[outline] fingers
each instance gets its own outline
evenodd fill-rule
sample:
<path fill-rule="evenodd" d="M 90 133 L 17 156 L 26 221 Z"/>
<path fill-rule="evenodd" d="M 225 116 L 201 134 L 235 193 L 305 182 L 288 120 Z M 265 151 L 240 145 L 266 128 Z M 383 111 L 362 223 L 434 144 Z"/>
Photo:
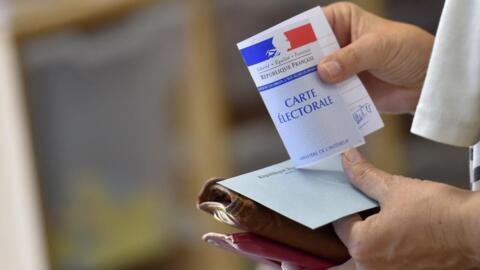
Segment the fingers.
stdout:
<path fill-rule="evenodd" d="M 359 229 L 360 225 L 363 220 L 362 219 L 359 214 L 353 214 L 355 215 L 348 216 L 333 222 L 333 226 L 335 230 L 336 233 L 340 239 L 347 247 L 350 246 L 351 241 L 353 236 Z"/>
<path fill-rule="evenodd" d="M 389 174 L 375 167 L 365 160 L 357 150 L 352 148 L 342 155 L 342 162 L 345 173 L 348 177 L 353 185 L 368 196 L 376 200 L 381 203 L 386 198 L 390 188 L 392 175 Z"/>
<path fill-rule="evenodd" d="M 359 7 L 354 4 L 345 2 L 341 3 L 337 3 L 331 4 L 323 8 L 323 12 L 333 31 L 341 47 L 343 47 L 349 43 L 350 43 L 351 37 L 350 37 L 352 21 L 352 14 L 358 14 L 363 11 Z"/>
<path fill-rule="evenodd" d="M 377 109 L 383 113 L 394 114 L 409 112 L 414 112 L 421 93 L 420 89 L 402 87 L 380 80 L 370 73 L 366 72 L 359 74 L 361 81 L 368 90 L 371 97 L 374 102 Z"/>
<path fill-rule="evenodd" d="M 355 262 L 351 259 L 345 263 L 339 266 L 337 266 L 327 269 L 330 270 L 355 270 L 356 268 Z"/>
<path fill-rule="evenodd" d="M 362 36 L 345 47 L 333 53 L 322 60 L 318 66 L 318 72 L 322 80 L 329 83 L 337 83 L 363 71 L 371 69 L 375 69 L 381 67 L 386 55 L 386 47 L 382 41 L 383 38 L 376 34 L 373 33 Z"/>
<path fill-rule="evenodd" d="M 382 19 L 368 12 L 353 4 L 344 2 L 345 3 L 336 3 L 323 8 L 324 13 L 341 47 L 341 49 L 324 58 L 318 65 L 318 72 L 322 80 L 328 83 L 337 83 L 363 71 L 374 69 L 381 69 L 385 64 L 394 50 L 389 44 L 386 33 L 378 30 L 371 31 L 372 27 L 384 21 Z"/>

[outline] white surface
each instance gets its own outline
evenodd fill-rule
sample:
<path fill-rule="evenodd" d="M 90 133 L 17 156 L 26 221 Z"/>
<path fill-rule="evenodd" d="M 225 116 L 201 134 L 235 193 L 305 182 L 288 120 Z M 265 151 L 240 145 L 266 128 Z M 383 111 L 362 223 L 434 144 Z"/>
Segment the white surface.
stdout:
<path fill-rule="evenodd" d="M 480 140 L 480 25 L 479 21 L 480 13 L 480 1 L 472 0 L 461 1 L 453 0 L 447 0 L 441 18 L 425 82 L 415 115 L 411 131 L 418 135 L 440 142 L 458 146 L 471 146 Z"/>
<path fill-rule="evenodd" d="M 470 175 L 471 185 L 472 191 L 480 191 L 480 181 L 476 181 L 479 179 L 475 179 L 475 168 L 480 167 L 480 143 L 478 143 L 473 146 L 471 146 L 472 156 L 471 155 L 470 166 Z"/>
<path fill-rule="evenodd" d="M 480 181 L 476 181 L 478 182 L 473 183 L 472 187 L 472 191 L 480 191 Z"/>
<path fill-rule="evenodd" d="M 43 230 L 41 226 L 39 210 L 39 202 L 36 192 L 32 156 L 27 129 L 26 117 L 18 81 L 17 67 L 15 57 L 16 53 L 14 49 L 5 18 L 0 18 L 0 146 L 0 269 L 19 270 L 40 270 L 47 269 L 47 264 L 42 236 Z M 0 12 L 0 16 L 5 16 L 5 12 Z"/>

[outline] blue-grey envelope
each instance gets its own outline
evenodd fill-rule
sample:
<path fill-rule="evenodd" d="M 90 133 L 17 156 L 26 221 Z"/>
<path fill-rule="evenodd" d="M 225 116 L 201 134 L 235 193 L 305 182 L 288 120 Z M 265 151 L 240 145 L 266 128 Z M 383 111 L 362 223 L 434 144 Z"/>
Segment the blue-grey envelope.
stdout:
<path fill-rule="evenodd" d="M 339 156 L 320 161 L 315 169 L 296 169 L 290 161 L 286 161 L 252 172 L 219 182 L 222 185 L 255 201 L 267 207 L 280 214 L 312 229 L 318 228 L 348 215 L 377 207 L 377 203 L 359 191 L 351 185 L 343 172 Z"/>

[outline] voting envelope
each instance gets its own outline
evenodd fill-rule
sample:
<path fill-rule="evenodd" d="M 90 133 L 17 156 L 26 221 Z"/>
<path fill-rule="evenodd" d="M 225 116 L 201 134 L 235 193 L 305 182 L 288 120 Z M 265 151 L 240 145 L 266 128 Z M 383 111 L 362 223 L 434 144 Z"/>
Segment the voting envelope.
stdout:
<path fill-rule="evenodd" d="M 348 215 L 377 207 L 377 203 L 352 186 L 343 171 L 339 155 L 319 162 L 319 167 L 323 170 L 305 170 L 295 168 L 290 161 L 286 161 L 252 172 L 219 182 L 222 185 L 259 203 L 276 212 L 311 229 L 316 229 Z"/>

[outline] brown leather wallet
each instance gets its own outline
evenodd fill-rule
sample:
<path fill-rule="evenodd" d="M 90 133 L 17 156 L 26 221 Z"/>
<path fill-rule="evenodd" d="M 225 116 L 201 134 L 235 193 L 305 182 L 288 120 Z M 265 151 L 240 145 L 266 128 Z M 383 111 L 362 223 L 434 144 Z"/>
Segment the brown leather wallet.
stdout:
<path fill-rule="evenodd" d="M 223 180 L 222 178 L 212 178 L 206 182 L 198 198 L 197 207 L 202 210 L 212 215 L 221 222 L 248 232 L 254 233 L 297 249 L 332 261 L 337 263 L 341 263 L 345 261 L 350 257 L 346 248 L 335 233 L 332 225 L 327 225 L 314 230 L 308 228 L 285 217 L 251 200 L 220 185 L 216 182 Z"/>

